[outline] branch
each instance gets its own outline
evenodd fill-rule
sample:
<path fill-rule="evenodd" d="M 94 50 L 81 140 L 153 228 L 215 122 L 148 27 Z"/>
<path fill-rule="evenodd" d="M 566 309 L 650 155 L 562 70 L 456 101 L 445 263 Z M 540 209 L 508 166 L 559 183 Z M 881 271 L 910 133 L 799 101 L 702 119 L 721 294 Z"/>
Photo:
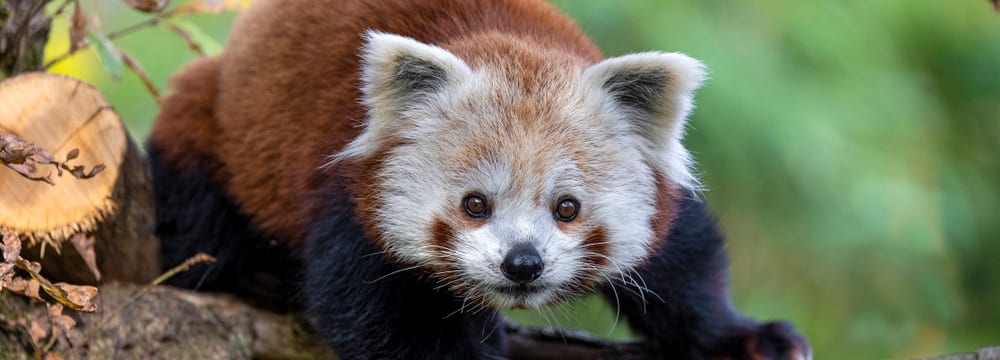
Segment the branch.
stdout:
<path fill-rule="evenodd" d="M 646 359 L 651 352 L 649 346 L 641 342 L 616 342 L 596 337 L 586 332 L 551 328 L 531 328 L 508 322 L 505 329 L 507 333 L 509 355 L 511 359 L 573 359 L 577 360 L 592 359 Z"/>

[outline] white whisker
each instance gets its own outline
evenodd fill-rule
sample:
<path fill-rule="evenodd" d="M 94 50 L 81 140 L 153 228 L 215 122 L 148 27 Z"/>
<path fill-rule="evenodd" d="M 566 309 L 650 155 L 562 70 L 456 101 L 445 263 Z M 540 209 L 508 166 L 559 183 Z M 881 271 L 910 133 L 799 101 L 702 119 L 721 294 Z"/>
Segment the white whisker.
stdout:
<path fill-rule="evenodd" d="M 373 284 L 377 282 L 395 274 L 414 269 L 421 267 L 418 265 L 414 265 L 416 266 L 412 266 L 396 270 L 373 280 L 369 281 L 362 281 L 366 284 Z"/>

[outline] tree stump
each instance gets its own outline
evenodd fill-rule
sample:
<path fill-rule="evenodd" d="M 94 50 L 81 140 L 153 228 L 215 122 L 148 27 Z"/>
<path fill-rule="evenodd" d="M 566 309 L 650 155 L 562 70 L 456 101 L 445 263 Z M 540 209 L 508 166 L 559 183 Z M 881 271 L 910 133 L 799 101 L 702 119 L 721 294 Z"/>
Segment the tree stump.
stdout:
<path fill-rule="evenodd" d="M 0 226 L 16 233 L 29 244 L 24 253 L 25 257 L 40 260 L 47 276 L 60 281 L 94 284 L 102 279 L 141 282 L 149 281 L 159 273 L 159 245 L 152 233 L 155 211 L 150 172 L 140 150 L 129 137 L 117 114 L 95 88 L 76 79 L 56 74 L 28 73 L 3 81 L 0 86 L 0 133 L 4 134 L 2 154 L 8 157 L 3 164 L 12 169 L 0 169 Z M 102 164 L 104 169 L 89 179 L 84 167 L 92 168 Z M 44 255 L 54 250 L 64 254 L 58 262 Z M 19 140 L 38 148 L 32 149 L 17 148 Z M 69 166 L 70 162 L 84 166 Z"/>

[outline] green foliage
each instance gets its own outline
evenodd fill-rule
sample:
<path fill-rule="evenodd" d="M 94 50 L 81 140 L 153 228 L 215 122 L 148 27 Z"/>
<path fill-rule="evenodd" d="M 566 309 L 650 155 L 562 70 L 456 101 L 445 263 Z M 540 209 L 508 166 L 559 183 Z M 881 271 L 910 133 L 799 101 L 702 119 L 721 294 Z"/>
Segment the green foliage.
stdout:
<path fill-rule="evenodd" d="M 88 35 L 88 40 L 93 44 L 102 64 L 104 68 L 113 79 L 120 80 L 125 69 L 125 65 L 118 50 L 110 40 L 100 33 L 93 32 Z"/>
<path fill-rule="evenodd" d="M 687 143 L 698 159 L 711 202 L 729 235 L 734 296 L 737 307 L 759 318 L 790 318 L 807 334 L 822 358 L 894 358 L 974 349 L 1000 340 L 1000 273 L 997 269 L 1000 198 L 1000 163 L 995 159 L 1000 150 L 1000 18 L 985 1 L 918 2 L 901 0 L 817 2 L 774 0 L 753 2 L 632 0 L 610 3 L 559 1 L 561 8 L 573 15 L 610 55 L 649 49 L 681 50 L 707 62 L 713 77 L 700 93 Z"/>
<path fill-rule="evenodd" d="M 557 5 L 576 19 L 609 56 L 650 49 L 684 52 L 706 61 L 712 78 L 698 96 L 698 107 L 690 123 L 687 143 L 696 155 L 710 201 L 730 238 L 733 297 L 736 307 L 760 319 L 783 318 L 793 321 L 811 339 L 819 358 L 838 359 L 908 357 L 971 350 L 1000 340 L 1000 240 L 1000 160 L 1000 16 L 984 1 L 851 0 L 828 2 L 784 0 L 744 1 L 702 0 L 662 0 L 583 1 L 557 0 Z M 75 57 L 79 64 L 62 69 L 99 85 L 139 139 L 144 137 L 157 110 L 136 76 L 127 72 L 120 83 L 112 82 L 106 73 L 87 66 L 91 53 Z M 156 86 L 165 89 L 166 78 L 195 56 L 184 41 L 169 31 L 154 28 L 115 40 L 117 46 L 142 62 Z M 616 314 L 594 298 L 556 309 L 515 312 L 517 318 L 537 324 L 559 324 L 609 335 Z M 113 1 L 101 8 L 104 32 L 140 21 L 142 16 Z M 225 40 L 232 14 L 189 17 L 208 39 Z M 627 337 L 620 322 L 610 337 Z"/>

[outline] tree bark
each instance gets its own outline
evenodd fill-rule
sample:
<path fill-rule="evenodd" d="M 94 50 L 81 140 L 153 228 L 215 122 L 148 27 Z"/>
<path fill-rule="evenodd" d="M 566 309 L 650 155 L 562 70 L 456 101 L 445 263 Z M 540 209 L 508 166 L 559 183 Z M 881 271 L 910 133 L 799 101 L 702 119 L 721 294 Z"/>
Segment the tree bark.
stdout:
<path fill-rule="evenodd" d="M 43 12 L 49 0 L 2 0 L 0 4 L 0 80 L 14 74 L 41 69 L 44 53 L 44 48 L 51 26 L 51 19 Z"/>
<path fill-rule="evenodd" d="M 13 296 L 8 292 L 0 295 L 0 308 L 7 309 L 4 314 L 19 314 L 29 320 L 23 328 L 30 328 L 33 320 L 46 333 L 38 342 L 53 342 L 48 352 L 70 359 L 82 358 L 203 359 L 334 359 L 334 353 L 322 346 L 306 329 L 309 325 L 293 316 L 277 314 L 254 308 L 231 296 L 196 292 L 164 286 L 156 287 L 134 301 L 132 297 L 142 286 L 108 282 L 101 286 L 101 310 L 92 314 L 79 313 L 75 325 L 68 333 L 52 333 L 45 307 L 29 303 L 27 298 Z M 526 328 L 510 323 L 506 327 L 512 359 L 640 359 L 642 347 L 640 343 L 617 343 L 599 339 L 582 332 L 568 332 L 555 329 Z M 0 333 L 0 349 L 11 349 L 10 357 L 28 356 L 33 351 L 24 334 L 7 330 Z M 0 323 L 17 323 L 16 319 L 0 316 Z"/>
<path fill-rule="evenodd" d="M 75 327 L 67 333 L 52 333 L 45 307 L 27 303 L 28 299 L 3 292 L 0 296 L 0 337 L 0 358 L 30 358 L 33 353 L 26 334 L 31 321 L 36 321 L 45 333 L 39 343 L 53 343 L 49 351 L 69 359 L 90 358 L 167 359 L 335 359 L 335 354 L 320 345 L 307 329 L 309 325 L 293 316 L 273 313 L 257 309 L 236 298 L 226 295 L 193 292 L 161 285 L 133 301 L 133 296 L 142 286 L 116 283 L 108 283 L 101 286 L 101 310 L 91 314 L 78 313 Z M 646 345 L 640 342 L 615 342 L 597 338 L 586 333 L 548 328 L 526 328 L 511 323 L 506 326 L 511 359 L 642 359 Z M 1000 359 L 1000 347 L 987 347 L 974 352 L 926 358 L 922 360 L 987 360 Z M 24 326 L 4 326 L 18 321 L 7 314 L 15 314 L 31 320 Z"/>

